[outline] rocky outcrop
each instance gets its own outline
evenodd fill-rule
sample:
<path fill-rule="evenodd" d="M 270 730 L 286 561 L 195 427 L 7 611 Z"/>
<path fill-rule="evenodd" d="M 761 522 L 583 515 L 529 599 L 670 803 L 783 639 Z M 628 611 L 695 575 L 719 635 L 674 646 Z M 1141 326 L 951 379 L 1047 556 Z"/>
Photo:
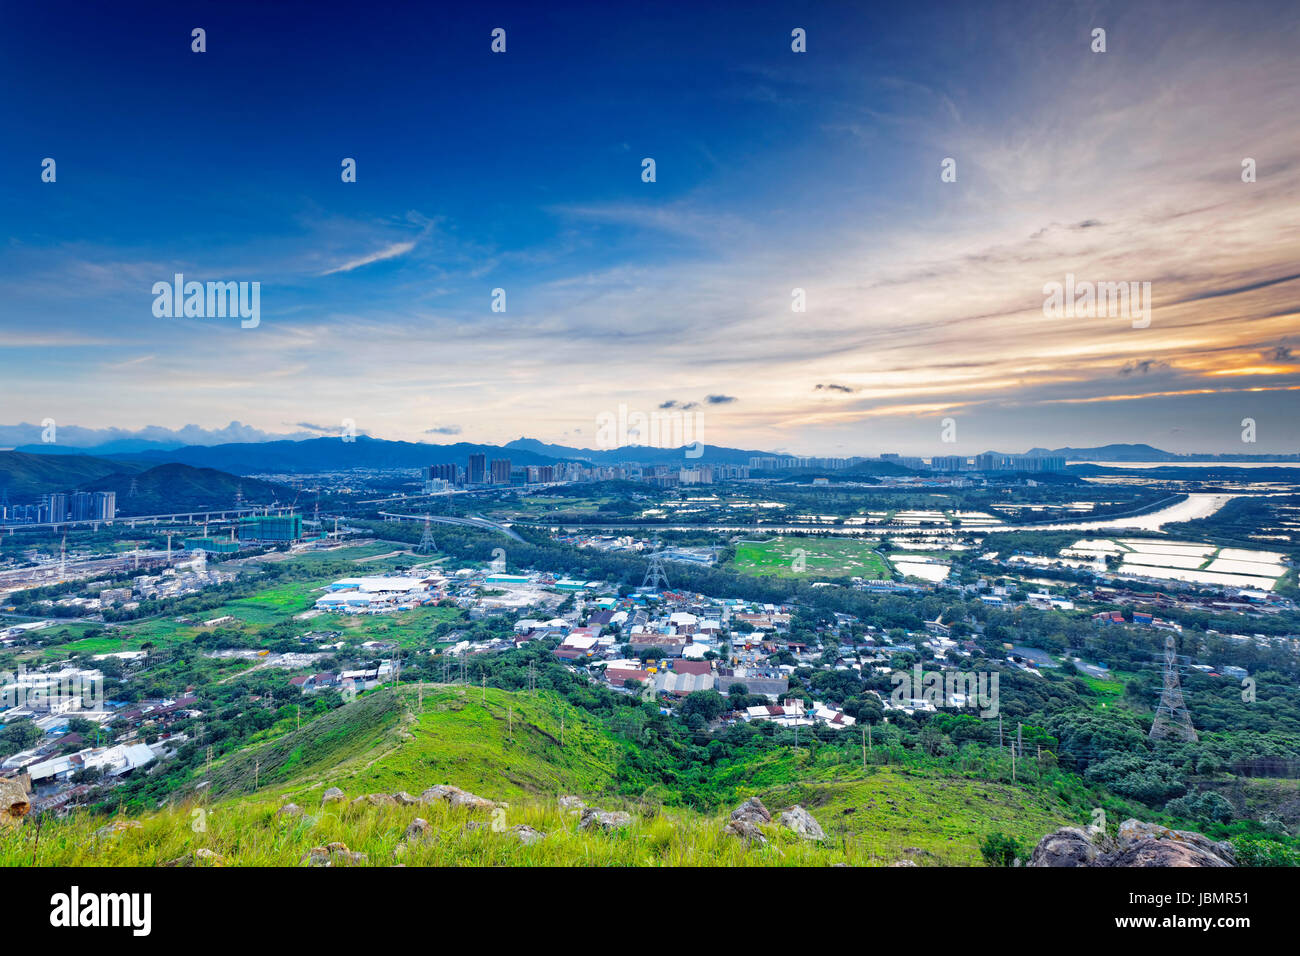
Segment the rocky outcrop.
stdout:
<path fill-rule="evenodd" d="M 293 803 L 286 803 L 276 811 L 276 817 L 279 818 L 287 817 L 292 818 L 300 817 L 304 814 L 302 808 Z"/>
<path fill-rule="evenodd" d="M 740 821 L 755 824 L 765 824 L 771 822 L 771 814 L 759 798 L 753 796 L 731 812 L 731 821 Z"/>
<path fill-rule="evenodd" d="M 199 848 L 191 852 L 161 865 L 168 867 L 224 866 L 226 859 L 219 854 L 207 848 Z"/>
<path fill-rule="evenodd" d="M 543 839 L 545 834 L 528 825 L 519 824 L 512 827 L 508 831 L 524 845 L 531 845 Z"/>
<path fill-rule="evenodd" d="M 419 803 L 430 804 L 440 800 L 448 802 L 453 808 L 465 808 L 475 810 L 491 810 L 504 805 L 473 794 L 451 785 L 435 785 L 425 790 L 418 799 Z"/>
<path fill-rule="evenodd" d="M 144 827 L 139 821 L 115 821 L 95 831 L 95 839 L 115 838 L 120 836 L 124 833 L 134 830 L 139 830 Z"/>
<path fill-rule="evenodd" d="M 743 819 L 731 819 L 722 829 L 723 833 L 742 840 L 747 844 L 762 846 L 766 844 L 767 840 L 765 835 L 757 824 Z"/>
<path fill-rule="evenodd" d="M 347 799 L 346 794 L 340 789 L 336 787 L 331 787 L 324 792 L 321 801 L 321 805 L 323 806 L 335 803 L 346 803 Z"/>
<path fill-rule="evenodd" d="M 327 845 L 312 848 L 302 859 L 302 864 L 314 867 L 330 867 L 362 864 L 367 861 L 367 854 L 357 851 L 350 851 L 346 844 L 339 842 L 335 842 Z"/>
<path fill-rule="evenodd" d="M 379 807 L 392 808 L 398 806 L 398 801 L 391 795 L 384 793 L 372 793 L 359 796 L 352 800 L 350 806 L 355 807 L 372 806 Z"/>
<path fill-rule="evenodd" d="M 826 834 L 818 822 L 809 811 L 800 805 L 794 805 L 781 813 L 779 820 L 780 824 L 806 840 L 821 841 L 826 839 Z"/>
<path fill-rule="evenodd" d="M 23 786 L 13 779 L 0 779 L 0 831 L 9 828 L 17 824 L 30 810 L 30 801 Z"/>
<path fill-rule="evenodd" d="M 1028 867 L 1070 867 L 1093 866 L 1101 855 L 1099 848 L 1090 836 L 1079 828 L 1065 827 L 1043 837 L 1033 850 Z"/>
<path fill-rule="evenodd" d="M 563 810 L 579 813 L 586 808 L 585 802 L 581 799 L 575 796 L 567 795 L 563 795 L 558 798 L 559 807 Z"/>
<path fill-rule="evenodd" d="M 413 805 L 417 803 L 418 799 L 406 791 L 400 791 L 392 795 L 393 799 L 400 805 L 407 806 Z"/>
<path fill-rule="evenodd" d="M 1116 841 L 1097 828 L 1089 827 L 1087 831 L 1072 827 L 1062 828 L 1044 837 L 1033 850 L 1028 867 L 1227 867 L 1236 866 L 1235 852 L 1230 843 L 1213 841 L 1199 833 L 1178 830 L 1130 819 L 1121 824 Z"/>
<path fill-rule="evenodd" d="M 1191 831 L 1175 830 L 1159 825 L 1129 819 L 1121 824 L 1118 833 L 1118 850 L 1106 856 L 1105 866 L 1185 866 L 1230 867 L 1236 865 L 1235 849 L 1230 843 L 1213 841 L 1201 834 Z"/>
<path fill-rule="evenodd" d="M 416 817 L 407 827 L 404 834 L 404 839 L 408 841 L 426 840 L 432 837 L 434 833 L 433 827 L 426 819 Z"/>
<path fill-rule="evenodd" d="M 597 829 L 607 832 L 630 827 L 632 822 L 630 814 L 620 811 L 605 811 L 593 808 L 585 808 L 582 812 L 578 828 L 585 830 Z"/>

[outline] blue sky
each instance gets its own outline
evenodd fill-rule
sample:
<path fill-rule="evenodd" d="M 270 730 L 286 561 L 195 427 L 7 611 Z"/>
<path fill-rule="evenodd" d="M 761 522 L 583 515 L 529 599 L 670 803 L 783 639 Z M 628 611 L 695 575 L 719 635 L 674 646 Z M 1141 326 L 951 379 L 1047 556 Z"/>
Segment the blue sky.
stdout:
<path fill-rule="evenodd" d="M 919 4 L 819 4 L 645 5 L 607 10 L 581 6 L 368 4 L 363 8 L 221 4 L 5 9 L 0 37 L 0 100 L 0 158 L 2 426 L 53 419 L 88 429 L 248 425 L 247 435 L 330 433 L 346 417 L 380 438 L 503 441 L 519 436 L 590 445 L 600 411 L 701 402 L 706 442 L 814 453 L 948 453 L 1135 440 L 1183 451 L 1295 451 L 1296 363 L 1300 84 L 1294 4 Z M 1069 273 L 1097 281 L 1150 281 L 1156 308 L 1149 329 L 1119 318 L 1045 319 L 1042 286 Z M 261 324 L 153 316 L 151 286 L 179 271 L 189 279 L 261 282 Z M 1240 420 L 1258 421 L 1258 445 L 1242 447 Z M 938 444 L 942 419 L 957 421 L 956 446 Z M 1258 159 L 1258 181 L 1241 183 L 1241 158 Z M 339 181 L 342 158 L 357 159 L 357 183 Z M 493 27 L 507 29 L 507 53 L 489 51 Z M 942 158 L 957 158 L 957 182 L 940 182 Z M 792 28 L 807 30 L 808 53 L 790 51 Z M 42 158 L 57 160 L 57 183 L 40 182 Z M 1089 50 L 1092 28 L 1107 29 L 1106 53 Z M 206 29 L 207 53 L 190 52 L 193 27 Z M 791 313 L 791 289 L 806 290 L 808 312 Z M 506 289 L 507 312 L 490 311 L 492 289 Z M 641 182 L 642 158 L 655 158 L 657 182 Z"/>

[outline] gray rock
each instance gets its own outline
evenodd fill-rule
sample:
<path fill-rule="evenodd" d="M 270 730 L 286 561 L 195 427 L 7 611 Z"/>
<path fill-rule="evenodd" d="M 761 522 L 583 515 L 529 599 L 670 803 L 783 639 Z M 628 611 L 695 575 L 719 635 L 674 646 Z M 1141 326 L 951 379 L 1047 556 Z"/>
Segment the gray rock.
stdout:
<path fill-rule="evenodd" d="M 1064 827 L 1050 834 L 1041 839 L 1032 852 L 1028 867 L 1071 867 L 1094 866 L 1100 855 L 1099 849 L 1087 833 L 1080 829 L 1072 827 Z"/>
<path fill-rule="evenodd" d="M 367 856 L 364 852 L 350 851 L 346 845 L 340 842 L 335 842 L 327 845 L 312 848 L 303 858 L 302 864 L 314 867 L 328 867 L 354 865 L 366 862 Z"/>
<path fill-rule="evenodd" d="M 287 803 L 276 811 L 276 817 L 301 817 L 303 813 L 302 808 L 293 803 Z"/>
<path fill-rule="evenodd" d="M 324 792 L 321 802 L 322 806 L 333 803 L 346 802 L 347 800 L 346 794 L 340 789 L 336 787 L 331 787 Z"/>
<path fill-rule="evenodd" d="M 723 833 L 730 835 L 742 840 L 748 844 L 763 846 L 768 841 L 758 825 L 747 820 L 733 819 L 723 827 Z"/>
<path fill-rule="evenodd" d="M 476 810 L 494 809 L 499 805 L 491 800 L 483 798 L 457 787 L 449 785 L 435 785 L 425 790 L 418 799 L 418 803 L 429 804 L 439 800 L 445 801 L 455 808 L 464 808 Z"/>
<path fill-rule="evenodd" d="M 510 832 L 524 845 L 531 845 L 543 839 L 545 834 L 528 825 L 519 824 L 510 828 Z"/>
<path fill-rule="evenodd" d="M 409 806 L 417 803 L 417 798 L 405 791 L 400 791 L 392 795 L 393 799 L 399 804 Z"/>
<path fill-rule="evenodd" d="M 1235 850 L 1231 843 L 1213 841 L 1201 834 L 1191 831 L 1175 830 L 1156 824 L 1131 819 L 1125 821 L 1120 825 L 1118 833 L 1119 850 L 1123 850 L 1143 839 L 1163 840 L 1191 846 L 1202 852 L 1222 858 L 1231 865 L 1236 865 Z"/>
<path fill-rule="evenodd" d="M 126 832 L 133 830 L 138 830 L 143 828 L 142 824 L 137 821 L 115 821 L 95 831 L 95 837 L 98 839 L 109 838 L 115 838 Z"/>
<path fill-rule="evenodd" d="M 823 829 L 810 812 L 800 805 L 794 805 L 781 813 L 779 820 L 781 825 L 791 830 L 804 839 L 818 841 L 826 840 L 826 835 Z"/>
<path fill-rule="evenodd" d="M 1035 867 L 1230 867 L 1235 865 L 1235 851 L 1230 844 L 1213 841 L 1199 833 L 1176 830 L 1131 819 L 1121 824 L 1117 843 L 1095 828 L 1089 828 L 1089 832 L 1072 827 L 1062 828 L 1044 837 L 1035 848 L 1028 865 Z"/>
<path fill-rule="evenodd" d="M 740 821 L 758 824 L 771 823 L 771 814 L 762 802 L 756 797 L 751 797 L 732 812 L 730 817 L 734 821 Z"/>
<path fill-rule="evenodd" d="M 223 866 L 226 859 L 219 854 L 207 848 L 199 848 L 190 853 L 172 860 L 162 865 L 168 867 Z"/>
<path fill-rule="evenodd" d="M 398 802 L 391 795 L 384 793 L 372 793 L 356 797 L 351 802 L 351 806 L 356 807 L 368 805 L 371 806 L 392 808 L 398 806 Z"/>
<path fill-rule="evenodd" d="M 583 809 L 579 824 L 581 830 L 599 829 L 605 832 L 630 827 L 632 820 L 630 814 L 620 811 L 603 811 L 591 807 Z"/>
<path fill-rule="evenodd" d="M 416 817 L 408 826 L 405 831 L 404 836 L 405 840 L 409 841 L 429 839 L 435 831 L 426 819 Z"/>

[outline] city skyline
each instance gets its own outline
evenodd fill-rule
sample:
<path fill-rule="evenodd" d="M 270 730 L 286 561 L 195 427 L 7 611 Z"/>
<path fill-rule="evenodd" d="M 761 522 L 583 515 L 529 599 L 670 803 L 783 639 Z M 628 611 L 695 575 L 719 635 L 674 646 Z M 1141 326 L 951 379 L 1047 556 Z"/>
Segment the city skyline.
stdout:
<path fill-rule="evenodd" d="M 519 437 L 595 449 L 598 415 L 626 405 L 647 414 L 671 408 L 702 414 L 704 443 L 800 455 L 959 454 L 1134 442 L 1182 453 L 1288 453 L 1300 446 L 1295 403 L 1300 245 L 1297 20 L 1286 4 L 1078 6 L 1064 13 L 1013 2 L 975 11 L 944 3 L 900 13 L 857 8 L 590 14 L 577 8 L 444 15 L 379 11 L 361 52 L 347 20 L 255 9 L 205 14 L 87 12 L 53 30 L 51 11 L 14 11 L 0 74 L 12 86 L 39 75 L 28 96 L 0 105 L 11 146 L 0 159 L 6 240 L 0 283 L 5 300 L 6 426 L 54 420 L 70 445 L 77 426 L 136 434 L 153 425 L 199 438 L 333 435 L 349 420 L 358 432 L 392 440 L 504 444 Z M 153 287 L 180 274 L 197 281 L 260 282 L 261 321 L 155 316 Z M 1045 315 L 1045 288 L 1072 281 L 1150 283 L 1150 322 Z M 506 53 L 490 51 L 494 27 L 507 30 Z M 344 158 L 357 160 L 356 183 L 340 181 Z M 57 181 L 41 182 L 43 158 L 57 160 Z M 193 27 L 206 29 L 206 52 L 191 52 Z M 792 29 L 806 30 L 807 53 L 791 50 Z M 1091 50 L 1093 29 L 1106 29 L 1106 52 Z M 642 182 L 643 158 L 655 159 L 656 181 Z M 493 289 L 505 289 L 506 312 L 492 312 Z M 955 159 L 956 181 L 942 181 L 943 160 Z M 793 290 L 804 290 L 806 312 L 792 312 Z"/>

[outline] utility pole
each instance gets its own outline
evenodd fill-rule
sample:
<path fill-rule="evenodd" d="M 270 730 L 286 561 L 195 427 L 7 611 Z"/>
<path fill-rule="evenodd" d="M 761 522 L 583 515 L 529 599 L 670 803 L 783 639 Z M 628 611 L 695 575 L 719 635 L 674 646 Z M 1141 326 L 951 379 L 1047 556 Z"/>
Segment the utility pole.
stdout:
<path fill-rule="evenodd" d="M 866 731 L 864 726 L 862 733 L 862 757 L 863 769 L 866 770 Z"/>

